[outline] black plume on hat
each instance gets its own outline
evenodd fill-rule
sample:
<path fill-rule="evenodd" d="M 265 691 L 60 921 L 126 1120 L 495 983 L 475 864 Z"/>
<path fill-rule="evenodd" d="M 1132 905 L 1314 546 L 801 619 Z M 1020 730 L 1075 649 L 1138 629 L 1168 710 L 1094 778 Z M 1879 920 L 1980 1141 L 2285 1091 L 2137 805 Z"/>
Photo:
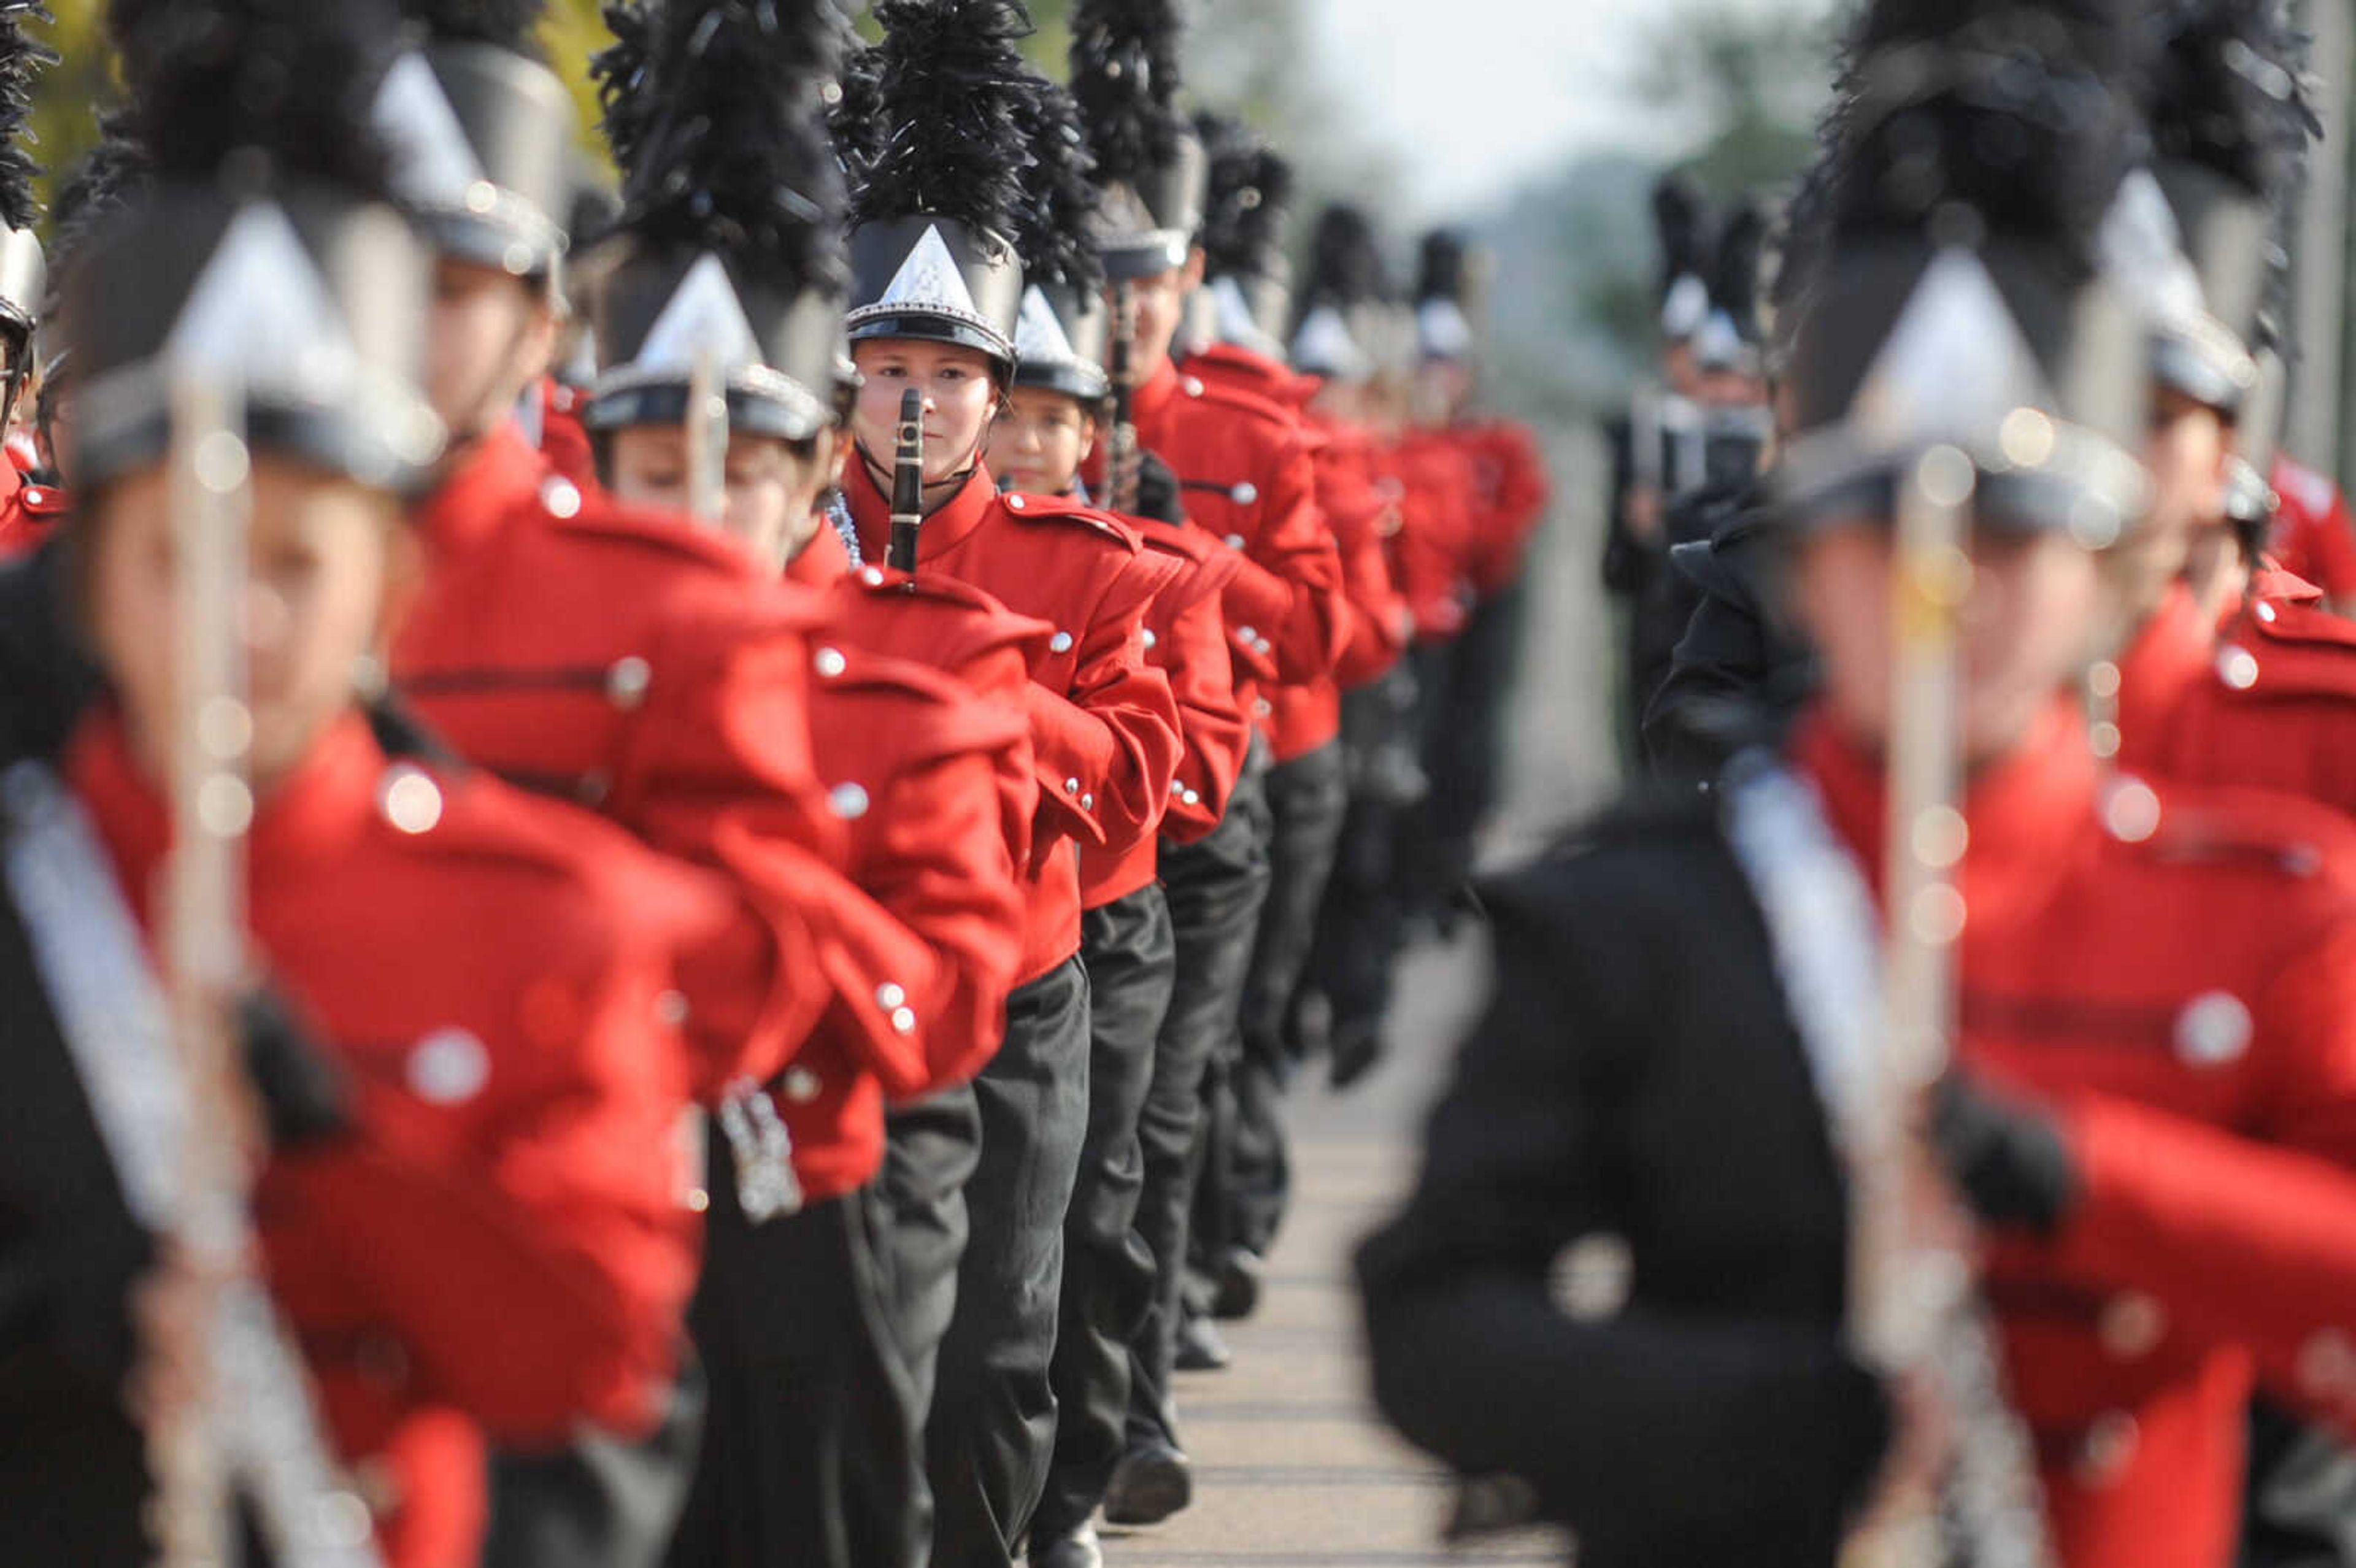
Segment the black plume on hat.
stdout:
<path fill-rule="evenodd" d="M 1078 0 L 1072 17 L 1071 86 L 1088 127 L 1100 180 L 1134 182 L 1174 158 L 1190 124 L 1177 108 L 1183 23 L 1177 0 Z"/>
<path fill-rule="evenodd" d="M 1416 297 L 1419 302 L 1440 299 L 1462 303 L 1465 292 L 1466 244 L 1462 232 L 1451 229 L 1438 229 L 1428 233 L 1421 241 Z"/>
<path fill-rule="evenodd" d="M 839 135 L 839 144 L 853 153 L 851 213 L 854 223 L 871 223 L 922 214 L 947 218 L 1011 237 L 1018 228 L 1032 156 L 1024 128 L 1042 81 L 1020 52 L 1019 43 L 1033 30 L 1027 13 L 1015 0 L 885 0 L 874 10 L 884 35 L 862 64 L 873 86 L 865 104 L 876 117 L 873 127 Z"/>
<path fill-rule="evenodd" d="M 382 196 L 388 175 L 388 153 L 369 123 L 369 109 L 392 32 L 393 12 L 384 0 L 116 0 L 108 18 L 132 104 L 125 127 L 160 179 L 209 180 L 235 153 L 250 149 L 265 154 L 276 173 L 338 184 L 359 194 Z"/>
<path fill-rule="evenodd" d="M 2151 66 L 2150 130 L 2157 157 L 2203 165 L 2270 200 L 2277 197 L 2297 180 L 2308 139 L 2322 132 L 2297 66 L 2297 48 L 2276 0 L 2178 0 L 2164 19 L 2164 40 Z"/>
<path fill-rule="evenodd" d="M 1662 256 L 1662 293 L 1680 277 L 1707 275 L 1710 262 L 1712 224 L 1707 198 L 1691 176 L 1680 172 L 1665 175 L 1655 184 L 1651 200 Z"/>
<path fill-rule="evenodd" d="M 33 104 L 33 84 L 41 69 L 57 62 L 58 55 L 32 38 L 25 30 L 28 22 L 49 20 L 48 14 L 37 0 L 6 0 L 0 4 L 0 220 L 12 229 L 30 229 L 39 214 L 32 183 L 42 172 L 27 149 L 29 121 Z"/>
<path fill-rule="evenodd" d="M 410 19 L 423 26 L 437 41 L 484 43 L 538 59 L 544 55 L 538 37 L 544 12 L 544 0 L 401 0 L 402 11 Z M 342 0 L 318 0 L 321 5 L 331 6 L 342 4 Z"/>
<path fill-rule="evenodd" d="M 1352 204 L 1337 203 L 1328 207 L 1321 216 L 1312 240 L 1309 278 L 1303 294 L 1304 311 L 1326 304 L 1346 309 L 1369 303 L 1387 303 L 1393 295 L 1378 238 L 1365 210 Z"/>
<path fill-rule="evenodd" d="M 1831 206 L 1832 229 L 1842 237 L 1919 233 L 1940 209 L 1968 208 L 1986 232 L 2040 241 L 2061 261 L 2086 273 L 2096 268 L 2096 240 L 2125 174 L 2142 148 L 2136 91 L 2143 0 L 2026 0 L 1976 6 L 1950 0 L 1880 0 L 1869 8 L 1854 37 L 1841 175 Z M 1918 47 L 1946 56 L 1945 69 L 1926 81 L 1912 56 Z"/>
<path fill-rule="evenodd" d="M 1209 155 L 1209 199 L 1202 241 L 1210 275 L 1257 274 L 1268 271 L 1281 251 L 1294 185 L 1292 165 L 1241 121 L 1205 112 L 1197 114 L 1194 123 Z"/>
<path fill-rule="evenodd" d="M 1743 201 L 1729 217 L 1719 240 L 1717 258 L 1708 283 L 1715 308 L 1727 314 L 1744 342 L 1758 340 L 1761 283 L 1772 219 L 1767 205 L 1756 199 Z"/>
<path fill-rule="evenodd" d="M 625 174 L 619 224 L 644 240 L 719 251 L 765 274 L 788 270 L 814 284 L 841 278 L 843 181 L 825 125 L 825 98 L 833 85 L 845 37 L 844 21 L 828 0 L 657 0 L 652 4 L 606 9 L 618 42 L 594 61 L 607 133 Z"/>
<path fill-rule="evenodd" d="M 1095 295 L 1104 285 L 1104 271 L 1091 226 L 1102 197 L 1092 177 L 1095 165 L 1074 99 L 1061 86 L 1042 80 L 1034 96 L 1021 107 L 1019 117 L 1026 129 L 1034 161 L 1025 182 L 1025 199 L 1013 240 L 1028 282 L 1040 284 L 1062 284 L 1084 295 Z"/>

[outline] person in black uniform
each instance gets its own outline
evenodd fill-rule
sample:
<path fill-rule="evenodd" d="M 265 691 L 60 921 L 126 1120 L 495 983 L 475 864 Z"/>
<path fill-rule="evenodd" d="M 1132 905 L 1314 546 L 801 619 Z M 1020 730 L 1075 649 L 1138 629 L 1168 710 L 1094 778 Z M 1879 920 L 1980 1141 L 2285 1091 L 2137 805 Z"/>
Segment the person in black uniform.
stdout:
<path fill-rule="evenodd" d="M 1786 998 L 1794 936 L 1767 878 L 1790 871 L 1762 870 L 1746 835 L 1756 824 L 1726 791 L 1636 799 L 1584 829 L 1536 866 L 1487 885 L 1497 976 L 1493 998 L 1430 1125 L 1424 1168 L 1407 1209 L 1359 1251 L 1376 1401 L 1406 1435 L 1471 1477 L 1511 1476 L 1535 1514 L 1572 1527 L 1582 1567 L 1831 1563 L 1873 1487 L 1893 1431 L 1892 1407 L 1847 1336 L 1849 1193 L 1818 1090 L 1813 1016 Z M 1933 441 L 1964 439 L 1951 408 L 2014 408 L 2025 390 L 2012 365 L 1967 366 L 1919 351 L 1925 334 L 2023 335 L 2016 319 L 2126 322 L 2117 332 L 2048 332 L 2029 344 L 2046 412 L 2124 456 L 2139 436 L 2145 371 L 2135 316 L 2093 268 L 2094 219 L 2126 165 L 2126 115 L 2048 112 L 2116 84 L 2124 47 L 2109 17 L 1997 1 L 1969 19 L 2023 48 L 1996 52 L 2021 92 L 2001 110 L 1919 89 L 1842 132 L 1845 165 L 1873 170 L 1929 124 L 1933 155 L 1911 187 L 1861 178 L 1849 187 L 1826 260 L 1851 263 L 1844 308 L 1800 327 L 1815 349 L 1794 371 L 1818 432 L 1811 468 L 1786 467 L 1782 519 L 1801 548 L 1887 520 L 1890 479 Z M 1957 1079 L 1938 1141 L 1975 1205 L 2013 1220 L 2053 1218 L 2074 1179 L 2042 1121 Z M 1982 581 L 2018 590 L 2024 558 L 2080 549 L 2062 532 L 2072 504 L 2123 526 L 2142 495 L 2140 466 L 2126 460 L 2017 493 L 2006 515 L 2039 545 L 1998 547 L 1981 560 Z M 2016 695 L 2015 718 L 2069 688 L 2080 655 L 2065 636 L 2008 637 L 1999 615 L 1966 633 L 1971 679 Z M 1976 688 L 1966 699 L 1966 745 L 1980 760 L 2040 744 Z M 1900 0 L 1875 7 L 1862 36 L 1935 40 L 1960 19 L 1916 16 Z M 1853 688 L 1884 676 L 1878 637 L 1828 641 Z M 1866 428 L 1843 411 L 1868 405 L 1914 411 L 1922 424 Z M 1825 941 L 1870 954 L 1876 939 L 1869 910 Z M 2009 200 L 2027 166 L 2073 204 Z M 1869 596 L 1812 607 L 1863 624 L 1884 603 Z M 2033 152 L 2020 165 L 1974 158 L 2006 135 Z M 1979 236 L 1938 254 L 1929 233 L 1934 206 L 1944 233 Z M 2025 39 L 2070 52 L 2040 69 Z M 2006 495 L 1982 468 L 1983 496 Z"/>

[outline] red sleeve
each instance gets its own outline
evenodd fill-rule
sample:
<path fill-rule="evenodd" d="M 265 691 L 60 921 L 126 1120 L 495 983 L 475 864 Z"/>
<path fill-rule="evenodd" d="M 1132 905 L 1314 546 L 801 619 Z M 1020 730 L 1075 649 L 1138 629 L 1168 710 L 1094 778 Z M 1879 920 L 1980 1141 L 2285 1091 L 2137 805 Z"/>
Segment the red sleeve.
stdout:
<path fill-rule="evenodd" d="M 1179 584 L 1192 592 L 1174 592 L 1175 608 L 1157 618 L 1152 659 L 1167 675 L 1177 706 L 1183 749 L 1170 791 L 1162 832 L 1180 843 L 1192 843 L 1210 832 L 1223 818 L 1248 751 L 1253 728 L 1236 694 L 1225 622 L 1216 592 L 1205 583 Z"/>
<path fill-rule="evenodd" d="M 995 1053 L 1003 1033 L 1005 1001 L 1022 962 L 1023 893 L 1000 820 L 994 775 L 1002 747 L 949 752 L 895 773 L 858 827 L 853 870 L 862 887 L 932 947 L 938 962 L 926 1018 L 926 1076 L 916 1085 L 886 1083 L 887 1092 L 905 1098 L 969 1079 Z"/>
<path fill-rule="evenodd" d="M 812 977 L 836 978 L 848 959 L 829 943 L 866 938 L 829 929 L 829 917 L 850 906 L 833 883 L 848 843 L 822 798 L 809 749 L 808 693 L 812 652 L 798 625 L 749 591 L 723 601 L 716 595 L 666 626 L 669 645 L 654 667 L 674 675 L 648 694 L 605 805 L 606 814 L 660 852 L 729 873 L 767 943 L 760 963 L 731 965 L 709 955 L 686 969 L 701 1062 L 698 1093 L 708 1095 L 739 1076 L 764 1082 L 782 1069 L 827 1007 L 834 987 Z"/>
<path fill-rule="evenodd" d="M 670 983 L 668 950 L 647 927 L 615 924 L 603 950 L 569 941 L 580 966 L 530 983 L 529 1018 L 499 1021 L 530 1036 L 496 1040 L 484 1093 L 464 1107 L 428 1104 L 394 1082 L 362 1083 L 357 1136 L 323 1150 L 279 1158 L 265 1177 L 262 1202 L 267 1231 L 294 1235 L 289 1266 L 305 1274 L 328 1265 L 400 1340 L 416 1403 L 456 1405 L 501 1442 L 536 1445 L 563 1440 L 584 1420 L 632 1434 L 650 1425 L 672 1371 L 682 1310 L 696 1275 L 696 1227 L 680 1200 L 685 1173 L 678 1135 L 685 1089 L 680 1045 L 659 1022 L 658 999 Z"/>
<path fill-rule="evenodd" d="M 1323 508 L 1333 526 L 1344 570 L 1345 591 L 1353 612 L 1351 635 L 1334 669 L 1335 682 L 1345 691 L 1364 686 L 1389 669 L 1404 650 L 1412 630 L 1412 618 L 1406 601 L 1394 583 L 1382 530 L 1392 508 L 1372 487 L 1360 485 L 1335 497 Z"/>
<path fill-rule="evenodd" d="M 2151 1106 L 2090 1093 L 2065 1110 L 2083 1184 L 2082 1199 L 2053 1250 L 2059 1268 L 2104 1286 L 2148 1293 L 2181 1329 L 2202 1339 L 2244 1345 L 2274 1392 L 2348 1432 L 2356 1432 L 2356 1345 L 2337 1384 L 2319 1387 L 2313 1364 L 2319 1343 L 2347 1344 L 2356 1319 L 2356 930 L 2340 929 L 2281 977 L 2258 1007 L 2260 1040 L 2273 1051 L 2260 1135 L 2266 1142 Z"/>
<path fill-rule="evenodd" d="M 1488 498 L 1490 514 L 1481 530 L 1482 547 L 1473 570 L 1474 587 L 1484 596 L 1502 591 L 1518 572 L 1525 545 L 1543 520 L 1551 499 L 1551 487 L 1535 435 L 1526 425 L 1502 421 L 1484 432 L 1483 455 L 1494 473 L 1495 493 Z"/>
<path fill-rule="evenodd" d="M 1115 580 L 1102 597 L 1080 642 L 1068 698 L 1033 683 L 1027 694 L 1043 815 L 1051 812 L 1057 829 L 1090 847 L 1121 854 L 1158 829 L 1181 745 L 1176 706 L 1165 676 L 1144 663 L 1142 636 L 1147 610 L 1170 571 L 1160 560 L 1140 554 Z M 1052 843 L 1033 843 L 1033 862 Z"/>
<path fill-rule="evenodd" d="M 1296 431 L 1273 446 L 1261 496 L 1258 533 L 1246 545 L 1248 558 L 1284 584 L 1284 604 L 1268 603 L 1258 629 L 1271 639 L 1280 684 L 1306 685 L 1331 672 L 1349 635 L 1350 619 L 1338 550 L 1316 503 L 1314 466 L 1307 436 Z M 1237 603 L 1239 612 L 1252 608 Z M 1251 591 L 1239 577 L 1238 586 Z"/>

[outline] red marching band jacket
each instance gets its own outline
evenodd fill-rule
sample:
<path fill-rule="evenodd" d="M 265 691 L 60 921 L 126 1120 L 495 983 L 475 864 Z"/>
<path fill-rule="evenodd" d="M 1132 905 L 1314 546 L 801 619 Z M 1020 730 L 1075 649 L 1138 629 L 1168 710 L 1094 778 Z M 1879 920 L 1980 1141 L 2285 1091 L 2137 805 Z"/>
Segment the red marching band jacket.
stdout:
<path fill-rule="evenodd" d="M 1176 705 L 1183 750 L 1171 782 L 1160 837 L 1189 844 L 1209 833 L 1222 820 L 1248 754 L 1253 727 L 1237 695 L 1221 596 L 1241 565 L 1241 557 L 1196 529 L 1150 518 L 1122 517 L 1151 554 L 1169 559 L 1172 576 L 1151 603 L 1143 635 L 1147 662 L 1166 675 Z M 1157 873 L 1159 839 L 1150 835 L 1119 855 L 1085 848 L 1080 856 L 1083 907 L 1098 909 L 1151 884 Z"/>
<path fill-rule="evenodd" d="M 429 562 L 426 586 L 393 648 L 394 688 L 461 754 L 513 783 L 590 806 L 662 852 L 724 870 L 739 892 L 742 917 L 733 935 L 682 968 L 700 1098 L 712 1098 L 735 1082 L 773 1080 L 831 1005 L 859 1023 L 872 1055 L 917 1072 L 924 1046 L 878 998 L 891 984 L 916 992 L 932 985 L 934 960 L 922 943 L 837 873 L 847 842 L 818 778 L 809 741 L 810 629 L 820 612 L 804 594 L 764 581 L 738 549 L 660 514 L 638 512 L 559 477 L 512 425 L 491 436 L 421 509 Z"/>
<path fill-rule="evenodd" d="M 250 923 L 258 956 L 352 1085 L 352 1130 L 273 1157 L 259 1183 L 255 1214 L 270 1285 L 303 1349 L 338 1457 L 359 1477 L 394 1568 L 436 1568 L 477 1560 L 487 1511 L 483 1442 L 542 1448 L 593 1423 L 626 1435 L 647 1430 L 660 1410 L 699 1250 L 676 1132 L 688 1058 L 665 1006 L 678 963 L 736 920 L 723 880 L 648 852 L 624 833 L 573 809 L 519 795 L 483 774 L 389 763 L 358 717 L 340 721 L 262 805 L 249 838 Z M 66 768 L 142 920 L 172 835 L 168 802 L 141 776 L 112 712 L 102 710 L 76 736 Z"/>
<path fill-rule="evenodd" d="M 1350 636 L 1350 614 L 1340 557 L 1317 505 L 1313 443 L 1289 409 L 1226 383 L 1206 380 L 1165 361 L 1135 393 L 1134 409 L 1139 443 L 1160 457 L 1179 477 L 1190 522 L 1244 556 L 1245 564 L 1223 596 L 1240 695 L 1266 727 L 1259 686 L 1306 686 L 1331 673 Z M 1101 489 L 1101 454 L 1086 472 L 1090 485 Z M 1272 678 L 1253 679 L 1263 667 Z"/>
<path fill-rule="evenodd" d="M 2083 717 L 2066 702 L 2051 710 L 2029 747 L 1974 780 L 1964 807 L 1973 833 L 1961 889 L 1970 912 L 1960 949 L 1961 1054 L 1988 1079 L 2040 1098 L 2058 1115 L 2078 1177 L 2076 1200 L 2051 1238 L 1992 1234 L 1988 1277 L 2015 1396 L 2034 1437 L 2059 1560 L 2075 1568 L 2208 1568 L 2231 1560 L 2242 1516 L 2244 1410 L 2254 1386 L 2344 1433 L 2356 1432 L 2356 832 L 2338 815 L 2283 795 L 2179 787 L 2100 773 L 2082 737 Z M 1832 823 L 1872 873 L 1884 828 L 1879 763 L 1842 743 L 1819 717 L 1801 731 L 1797 759 L 1823 793 Z"/>
<path fill-rule="evenodd" d="M 1068 501 L 998 492 L 979 465 L 959 494 L 926 518 L 919 546 L 918 580 L 948 577 L 1055 629 L 1024 691 L 1040 798 L 1028 869 L 1023 982 L 1039 978 L 1078 952 L 1080 908 L 1078 858 L 1081 848 L 1119 854 L 1159 828 L 1181 746 L 1177 709 L 1165 676 L 1144 662 L 1143 635 L 1148 609 L 1173 571 L 1118 521 Z M 862 463 L 853 463 L 844 483 L 844 496 L 862 554 L 880 555 L 888 534 L 889 504 Z"/>

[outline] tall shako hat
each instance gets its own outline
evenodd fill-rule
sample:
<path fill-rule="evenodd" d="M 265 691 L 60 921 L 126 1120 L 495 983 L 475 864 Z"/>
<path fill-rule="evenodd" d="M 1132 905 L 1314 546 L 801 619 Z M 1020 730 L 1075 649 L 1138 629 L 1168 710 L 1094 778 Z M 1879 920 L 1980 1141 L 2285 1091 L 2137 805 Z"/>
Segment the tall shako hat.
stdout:
<path fill-rule="evenodd" d="M 1204 223 L 1209 163 L 1202 140 L 1175 102 L 1180 87 L 1183 22 L 1178 0 L 1077 0 L 1072 15 L 1071 79 L 1106 194 L 1099 241 L 1108 274 L 1116 280 L 1149 277 L 1183 267 Z"/>
<path fill-rule="evenodd" d="M 4 427 L 28 369 L 30 340 L 44 304 L 47 283 L 45 258 L 34 229 L 40 215 L 32 183 L 41 171 L 27 149 L 34 79 L 44 66 L 55 63 L 58 57 L 26 33 L 27 22 L 49 20 L 38 0 L 0 0 L 0 337 L 8 350 L 5 379 L 0 379 L 0 427 Z"/>
<path fill-rule="evenodd" d="M 1026 283 L 1018 328 L 1016 385 L 1057 391 L 1088 403 L 1105 399 L 1113 389 L 1104 367 L 1113 324 L 1105 299 L 1105 272 L 1095 245 L 1099 195 L 1091 178 L 1094 165 L 1076 105 L 1065 89 L 1043 80 L 1022 114 L 1033 155 L 1016 239 Z"/>
<path fill-rule="evenodd" d="M 600 368 L 583 420 L 591 431 L 682 422 L 698 363 L 708 361 L 725 381 L 731 429 L 796 441 L 810 440 L 832 422 L 835 361 L 848 277 L 841 239 L 844 197 L 841 172 L 824 122 L 848 27 L 831 0 L 641 0 L 607 10 L 617 42 L 594 60 L 607 136 L 625 175 L 621 217 L 585 268 Z"/>
<path fill-rule="evenodd" d="M 1471 358 L 1477 343 L 1470 313 L 1475 304 L 1472 295 L 1472 253 L 1466 236 L 1459 229 L 1443 228 L 1428 232 L 1421 240 L 1416 301 L 1418 342 L 1421 355 L 1427 360 L 1457 362 Z"/>
<path fill-rule="evenodd" d="M 1756 374 L 1760 368 L 1762 328 L 1760 303 L 1762 272 L 1773 219 L 1766 203 L 1755 197 L 1740 202 L 1728 215 L 1720 232 L 1707 284 L 1708 313 L 1691 338 L 1697 362 L 1706 369 Z"/>
<path fill-rule="evenodd" d="M 440 450 L 442 429 L 418 389 L 431 260 L 412 227 L 386 198 L 387 154 L 369 125 L 369 106 L 393 40 L 392 15 L 375 0 L 114 0 L 111 22 L 133 101 L 127 126 L 152 168 L 152 187 L 91 227 L 65 282 L 61 321 L 75 355 L 71 485 L 92 489 L 163 458 L 168 443 L 170 387 L 183 374 L 220 380 L 237 395 L 249 443 L 391 489 L 423 488 Z"/>
<path fill-rule="evenodd" d="M 1292 366 L 1302 373 L 1342 383 L 1364 382 L 1380 368 L 1386 324 L 1380 315 L 1389 307 L 1391 292 L 1377 238 L 1365 210 L 1353 205 L 1336 202 L 1322 212 L 1313 236 L 1310 272 L 1291 348 Z"/>
<path fill-rule="evenodd" d="M 1023 180 L 1032 156 L 1020 116 L 1037 80 L 1017 48 L 1032 28 L 1026 11 L 1012 0 L 885 0 L 874 10 L 884 37 L 854 65 L 835 133 L 851 181 L 850 339 L 915 338 L 959 345 L 987 354 L 1011 381 L 1023 272 L 1012 244 L 1024 198 Z M 870 124 L 858 124 L 855 110 L 873 116 Z"/>
<path fill-rule="evenodd" d="M 1797 325 L 1784 381 L 1796 430 L 1777 471 L 1786 513 L 1798 522 L 1836 515 L 1889 515 L 1896 475 L 1933 446 L 1952 445 L 1970 454 L 1983 475 L 1977 509 L 1983 521 L 2023 529 L 2063 527 L 2092 546 L 2114 541 L 2143 507 L 2147 481 L 2136 458 L 2149 415 L 2148 337 L 2141 312 L 2103 268 L 2105 220 L 2136 154 L 2140 124 L 2123 86 L 2133 54 L 2133 32 L 2119 15 L 2140 0 L 1875 0 L 1856 37 L 1813 293 L 1819 304 Z"/>
<path fill-rule="evenodd" d="M 573 160 L 576 117 L 566 86 L 541 59 L 535 37 L 542 14 L 541 0 L 402 0 L 402 9 L 423 30 L 418 48 L 397 59 L 385 75 L 375 109 L 376 123 L 392 151 L 393 189 L 446 255 L 554 284 L 564 251 L 574 186 Z"/>
<path fill-rule="evenodd" d="M 2253 354 L 2276 242 L 2276 218 L 2281 198 L 2296 181 L 2308 137 L 2320 129 L 2305 100 L 2287 29 L 2276 0 L 2175 0 L 2158 15 L 2159 46 L 2152 60 L 2149 118 L 2154 154 L 2151 171 L 2173 217 L 2199 292 L 2155 342 L 2155 371 L 2164 383 L 2231 415 L 2257 389 L 2262 373 Z"/>
<path fill-rule="evenodd" d="M 1707 198 L 1690 176 L 1674 171 L 1658 179 L 1652 195 L 1652 208 L 1661 256 L 1659 321 L 1664 336 L 1672 344 L 1687 341 L 1708 318 L 1709 301 L 1708 275 L 1711 269 L 1713 229 Z"/>
<path fill-rule="evenodd" d="M 1281 336 L 1291 315 L 1291 271 L 1285 249 L 1294 180 L 1291 164 L 1242 122 L 1205 112 L 1197 113 L 1194 123 L 1209 157 L 1208 195 L 1202 233 L 1206 284 L 1214 337 L 1281 359 L 1285 356 Z"/>

